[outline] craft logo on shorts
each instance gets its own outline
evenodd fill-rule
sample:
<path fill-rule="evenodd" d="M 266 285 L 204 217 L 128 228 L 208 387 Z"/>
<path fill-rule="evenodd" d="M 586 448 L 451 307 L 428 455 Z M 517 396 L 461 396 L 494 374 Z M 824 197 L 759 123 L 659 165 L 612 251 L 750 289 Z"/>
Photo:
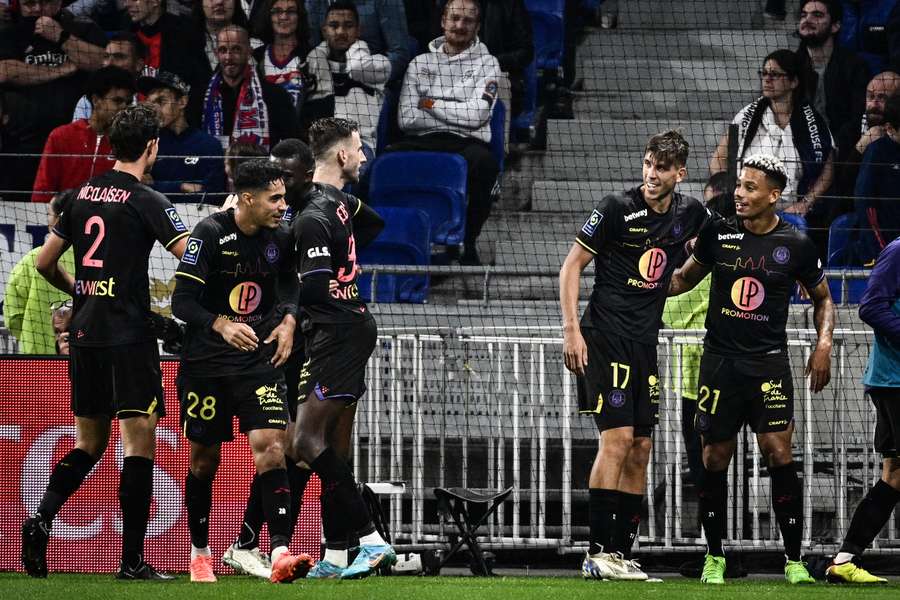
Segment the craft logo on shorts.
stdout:
<path fill-rule="evenodd" d="M 262 293 L 261 286 L 254 282 L 249 281 L 240 283 L 233 288 L 229 296 L 229 303 L 232 310 L 236 313 L 244 315 L 254 312 L 258 307 L 262 298 Z"/>
<path fill-rule="evenodd" d="M 639 272 L 646 282 L 655 282 L 663 276 L 667 263 L 667 255 L 662 249 L 656 248 L 651 248 L 642 255 L 639 261 Z"/>
<path fill-rule="evenodd" d="M 621 390 L 613 390 L 609 396 L 609 404 L 615 408 L 620 408 L 625 405 L 626 398 L 625 393 Z"/>
<path fill-rule="evenodd" d="M 266 259 L 270 264 L 274 263 L 279 259 L 280 253 L 277 245 L 274 242 L 267 245 L 264 252 Z"/>
<path fill-rule="evenodd" d="M 734 305 L 738 308 L 743 310 L 752 311 L 756 310 L 764 300 L 765 296 L 765 291 L 762 283 L 754 277 L 742 277 L 735 281 L 732 287 L 731 294 L 731 298 Z"/>
<path fill-rule="evenodd" d="M 185 250 L 181 260 L 186 264 L 196 265 L 199 258 L 199 254 L 202 248 L 203 240 L 191 237 L 187 241 Z"/>
<path fill-rule="evenodd" d="M 175 230 L 179 232 L 184 232 L 188 230 L 186 226 L 178 214 L 175 208 L 172 207 L 165 209 L 167 215 Z"/>
<path fill-rule="evenodd" d="M 582 228 L 583 233 L 588 236 L 592 236 L 596 233 L 596 228 L 603 219 L 603 215 L 599 211 L 595 209 L 584 224 Z"/>
<path fill-rule="evenodd" d="M 783 265 L 787 263 L 790 259 L 790 252 L 788 248 L 784 246 L 779 246 L 773 250 L 772 256 L 776 263 Z"/>

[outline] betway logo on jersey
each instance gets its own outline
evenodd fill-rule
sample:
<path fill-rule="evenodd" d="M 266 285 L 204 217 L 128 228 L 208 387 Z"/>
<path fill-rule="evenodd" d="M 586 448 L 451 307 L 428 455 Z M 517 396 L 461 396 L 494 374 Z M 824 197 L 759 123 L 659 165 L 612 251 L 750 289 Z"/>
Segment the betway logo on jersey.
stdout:
<path fill-rule="evenodd" d="M 330 252 L 328 246 L 323 246 L 321 247 L 313 247 L 308 249 L 307 254 L 308 258 L 326 257 L 330 257 Z"/>
<path fill-rule="evenodd" d="M 647 209 L 642 209 L 642 210 L 628 214 L 624 216 L 624 221 L 629 222 L 637 218 L 647 216 L 648 212 Z"/>
<path fill-rule="evenodd" d="M 219 244 L 222 245 L 228 242 L 233 241 L 237 239 L 236 233 L 234 232 L 233 232 L 219 239 Z"/>
<path fill-rule="evenodd" d="M 727 234 L 718 234 L 717 239 L 719 241 L 734 240 L 742 240 L 745 234 L 743 233 L 731 233 Z"/>
<path fill-rule="evenodd" d="M 115 278 L 111 277 L 105 280 L 75 280 L 74 292 L 76 296 L 92 296 L 115 297 L 114 289 L 115 283 Z"/>

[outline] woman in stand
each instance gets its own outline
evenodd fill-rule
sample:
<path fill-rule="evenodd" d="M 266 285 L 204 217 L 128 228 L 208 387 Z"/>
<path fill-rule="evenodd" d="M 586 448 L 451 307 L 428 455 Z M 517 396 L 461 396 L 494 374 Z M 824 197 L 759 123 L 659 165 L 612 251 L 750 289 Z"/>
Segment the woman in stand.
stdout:
<path fill-rule="evenodd" d="M 308 91 L 309 83 L 306 58 L 309 51 L 310 41 L 306 12 L 302 0 L 266 0 L 264 10 L 268 17 L 258 34 L 265 45 L 255 49 L 253 54 L 260 77 L 283 88 L 290 94 L 299 114 L 305 96 Z"/>

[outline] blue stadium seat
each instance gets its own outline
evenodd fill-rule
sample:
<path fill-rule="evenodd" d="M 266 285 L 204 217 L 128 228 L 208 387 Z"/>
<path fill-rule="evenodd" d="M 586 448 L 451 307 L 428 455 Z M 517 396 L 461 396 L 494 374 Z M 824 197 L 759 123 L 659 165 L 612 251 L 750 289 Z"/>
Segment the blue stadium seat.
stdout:
<path fill-rule="evenodd" d="M 827 252 L 828 258 L 827 267 L 861 268 L 852 264 L 850 248 L 850 233 L 856 226 L 856 215 L 851 213 L 839 216 L 830 225 Z M 867 284 L 866 280 L 848 280 L 847 286 L 848 294 L 847 303 L 858 303 L 864 292 Z M 839 278 L 833 278 L 828 281 L 834 303 L 842 302 L 842 285 Z"/>
<path fill-rule="evenodd" d="M 390 90 L 385 90 L 384 98 L 378 121 L 376 132 L 376 156 L 381 155 L 384 150 L 389 144 L 393 142 L 399 129 L 399 125 L 395 125 L 397 122 L 397 115 L 399 102 L 398 95 Z"/>
<path fill-rule="evenodd" d="M 793 225 L 798 231 L 806 232 L 808 227 L 804 217 L 796 214 L 779 211 L 777 214 L 782 219 L 789 224 Z"/>
<path fill-rule="evenodd" d="M 517 140 L 528 140 L 530 128 L 533 123 L 537 109 L 538 87 L 538 81 L 535 61 L 532 61 L 526 69 L 524 75 L 524 83 L 525 87 L 521 107 L 521 112 L 517 115 L 512 115 L 511 126 L 512 131 L 519 132 L 523 132 L 518 135 Z"/>
<path fill-rule="evenodd" d="M 391 152 L 378 157 L 371 169 L 369 205 L 375 207 L 393 207 L 416 208 L 425 211 L 430 218 L 431 240 L 435 244 L 456 245 L 462 243 L 465 231 L 467 165 L 464 159 L 457 154 L 434 152 Z"/>
<path fill-rule="evenodd" d="M 363 272 L 358 281 L 360 295 L 366 302 L 371 301 L 372 293 L 372 274 L 366 274 L 365 264 L 400 265 L 430 265 L 431 247 L 430 219 L 424 211 L 414 208 L 385 207 L 381 206 L 377 210 L 385 221 L 385 227 L 377 239 L 359 252 L 359 261 L 363 268 Z M 423 276 L 388 274 L 379 274 L 376 279 L 376 302 L 398 302 L 423 303 L 427 300 L 429 283 L 428 276 Z"/>
<path fill-rule="evenodd" d="M 491 137 L 490 148 L 498 164 L 501 175 L 504 169 L 505 149 L 505 128 L 506 106 L 502 101 L 497 100 L 493 109 L 490 123 Z"/>
<path fill-rule="evenodd" d="M 532 20 L 536 67 L 543 70 L 556 70 L 561 67 L 564 48 L 564 8 L 565 0 L 526 0 L 526 7 L 530 14 Z"/>

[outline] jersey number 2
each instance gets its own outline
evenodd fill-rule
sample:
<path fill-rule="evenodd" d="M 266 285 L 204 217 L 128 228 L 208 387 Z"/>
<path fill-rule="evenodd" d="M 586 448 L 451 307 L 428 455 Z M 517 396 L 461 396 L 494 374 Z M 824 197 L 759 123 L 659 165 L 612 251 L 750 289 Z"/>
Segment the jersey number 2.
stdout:
<path fill-rule="evenodd" d="M 105 236 L 105 224 L 102 218 L 98 216 L 93 216 L 85 222 L 84 235 L 91 235 L 95 224 L 98 230 L 97 235 L 90 247 L 83 257 L 82 261 L 82 265 L 86 267 L 99 268 L 103 268 L 103 260 L 92 258 Z"/>

